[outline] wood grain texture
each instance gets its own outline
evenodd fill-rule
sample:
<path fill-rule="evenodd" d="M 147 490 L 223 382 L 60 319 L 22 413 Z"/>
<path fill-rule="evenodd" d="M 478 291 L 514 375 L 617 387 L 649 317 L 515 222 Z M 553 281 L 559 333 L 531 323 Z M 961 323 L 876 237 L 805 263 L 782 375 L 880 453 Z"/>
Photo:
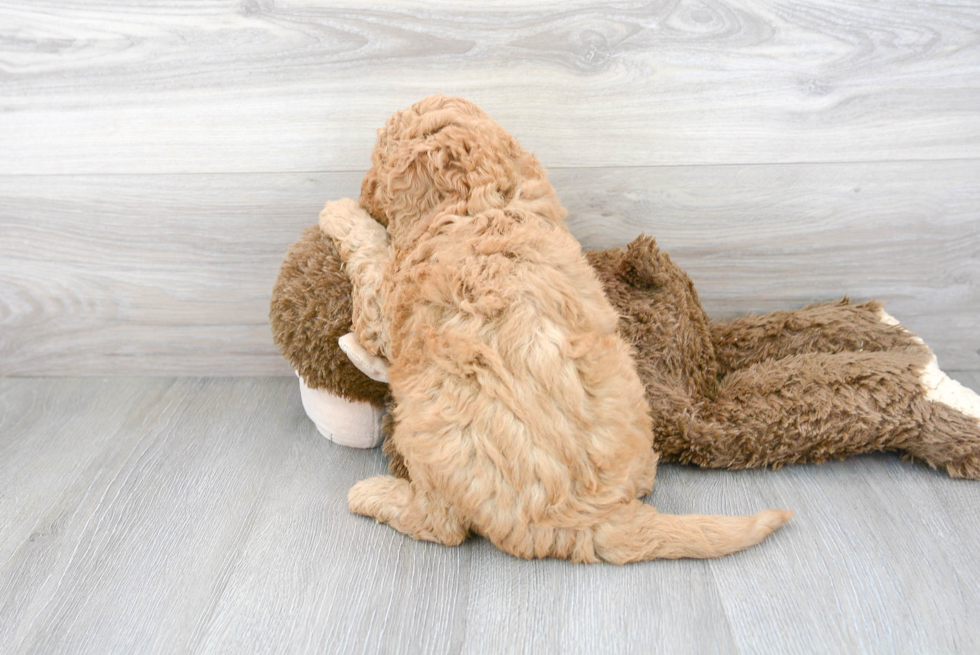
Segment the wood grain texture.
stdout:
<path fill-rule="evenodd" d="M 77 378 L 54 381 L 49 385 L 32 386 L 0 379 L 0 487 L 0 514 L 3 518 L 4 529 L 0 531 L 0 561 L 6 561 L 22 543 L 43 541 L 51 532 L 57 533 L 70 516 L 65 514 L 52 518 L 47 526 L 37 526 L 38 517 L 50 512 L 60 498 L 71 488 L 76 493 L 92 484 L 93 471 L 106 466 L 106 459 L 98 457 L 109 442 L 116 449 L 124 449 L 127 444 L 119 435 L 121 431 L 130 433 L 150 417 L 149 407 L 156 407 L 167 384 L 146 382 L 140 385 Z M 86 429 L 98 425 L 98 431 L 87 435 Z"/>
<path fill-rule="evenodd" d="M 790 507 L 798 512 L 791 523 L 760 546 L 735 556 L 709 561 L 649 562 L 622 567 L 516 560 L 475 538 L 454 549 L 415 541 L 346 510 L 346 490 L 356 481 L 385 469 L 381 452 L 346 449 L 320 438 L 303 413 L 294 379 L 159 379 L 117 378 L 100 380 L 0 379 L 0 652 L 97 652 L 498 653 L 503 652 L 974 653 L 980 646 L 980 567 L 974 553 L 980 534 L 980 483 L 956 480 L 888 454 L 778 471 L 707 471 L 672 465 L 663 466 L 650 501 L 664 512 L 746 513 L 765 507 Z M 955 376 L 974 389 L 980 388 L 980 372 Z"/>
<path fill-rule="evenodd" d="M 569 222 L 573 232 L 587 248 L 619 247 L 643 231 L 652 236 L 692 277 L 704 307 L 713 318 L 726 319 L 749 311 L 763 312 L 800 307 L 810 302 L 834 300 L 846 294 L 859 301 L 876 298 L 887 303 L 889 311 L 932 345 L 944 369 L 980 370 L 980 184 L 980 161 L 833 165 L 689 167 L 564 172 L 555 176 L 560 195 L 571 211 Z"/>
<path fill-rule="evenodd" d="M 976 158 L 980 144 L 980 10 L 975 3 L 901 0 L 876 6 L 859 0 L 809 0 L 767 3 L 737 0 L 502 3 L 427 3 L 390 0 L 365 5 L 294 0 L 279 3 L 265 0 L 129 3 L 2 0 L 0 8 L 0 174 L 52 174 L 345 171 L 366 169 L 374 132 L 392 111 L 437 91 L 463 95 L 479 103 L 551 167 L 564 167 Z"/>
<path fill-rule="evenodd" d="M 9 375 L 289 375 L 289 370 L 272 343 L 267 318 L 270 292 L 285 250 L 316 217 L 325 200 L 358 194 L 361 173 L 318 174 L 154 176 L 0 176 L 0 374 Z M 642 232 L 652 235 L 690 273 L 710 314 L 724 319 L 745 312 L 792 308 L 849 294 L 856 299 L 878 298 L 935 349 L 945 369 L 980 370 L 980 189 L 980 160 L 974 161 L 552 170 L 551 177 L 568 209 L 571 231 L 588 247 L 622 246 Z"/>
<path fill-rule="evenodd" d="M 131 416 L 127 424 L 116 430 L 97 421 L 60 411 L 68 437 L 89 443 L 89 465 L 46 511 L 35 514 L 34 537 L 21 544 L 0 571 L 0 643 L 4 652 L 171 652 L 190 637 L 193 625 L 207 617 L 237 559 L 239 544 L 250 532 L 257 501 L 274 481 L 278 466 L 292 445 L 288 441 L 256 435 L 276 435 L 297 423 L 283 417 L 282 407 L 289 399 L 253 382 L 215 384 L 199 380 L 134 381 L 119 378 L 75 391 L 84 403 L 104 403 Z M 54 382 L 33 387 L 34 394 L 53 402 L 66 401 L 64 385 Z M 34 459 L 28 466 L 46 476 L 51 457 L 45 449 L 33 446 Z M 145 397 L 130 405 L 126 397 L 132 385 Z M 7 386 L 5 396 L 22 388 Z"/>

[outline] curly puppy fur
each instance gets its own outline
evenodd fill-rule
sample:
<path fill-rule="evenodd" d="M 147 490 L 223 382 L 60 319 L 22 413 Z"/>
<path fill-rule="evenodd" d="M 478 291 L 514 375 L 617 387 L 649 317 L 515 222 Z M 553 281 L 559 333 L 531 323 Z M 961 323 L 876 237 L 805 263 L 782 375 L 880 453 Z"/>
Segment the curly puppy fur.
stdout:
<path fill-rule="evenodd" d="M 354 329 L 362 346 L 390 360 L 390 386 L 395 399 L 393 443 L 403 458 L 410 480 L 381 475 L 358 483 L 348 494 L 351 510 L 376 518 L 415 538 L 458 545 L 472 530 L 512 555 L 621 563 L 653 558 L 716 557 L 754 545 L 788 520 L 790 512 L 768 510 L 750 517 L 666 516 L 636 499 L 652 489 L 658 456 L 652 447 L 652 424 L 628 345 L 617 333 L 619 319 L 579 246 L 563 224 L 565 213 L 537 160 L 472 103 L 437 95 L 395 114 L 379 132 L 371 168 L 362 185 L 362 211 L 345 201 L 329 203 L 321 214 L 320 227 L 334 238 L 354 284 Z M 379 232 L 372 215 L 388 228 Z"/>

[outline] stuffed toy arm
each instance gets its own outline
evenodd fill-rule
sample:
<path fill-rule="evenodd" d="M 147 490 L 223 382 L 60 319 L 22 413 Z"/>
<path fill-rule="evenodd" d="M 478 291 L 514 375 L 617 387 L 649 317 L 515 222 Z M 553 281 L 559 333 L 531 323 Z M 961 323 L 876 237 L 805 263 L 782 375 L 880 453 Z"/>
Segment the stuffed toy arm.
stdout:
<path fill-rule="evenodd" d="M 352 199 L 344 199 L 327 203 L 320 214 L 319 223 L 322 232 L 333 239 L 352 284 L 353 326 L 357 341 L 372 356 L 390 359 L 390 347 L 382 312 L 382 297 L 381 290 L 384 271 L 391 257 L 387 231 Z"/>

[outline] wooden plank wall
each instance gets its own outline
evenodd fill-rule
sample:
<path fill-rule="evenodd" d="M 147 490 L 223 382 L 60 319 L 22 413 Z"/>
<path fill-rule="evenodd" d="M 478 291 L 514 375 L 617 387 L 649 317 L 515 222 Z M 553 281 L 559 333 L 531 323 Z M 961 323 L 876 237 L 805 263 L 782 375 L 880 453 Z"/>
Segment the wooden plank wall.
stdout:
<path fill-rule="evenodd" d="M 692 275 L 708 310 L 716 316 L 794 307 L 847 294 L 857 299 L 876 297 L 934 346 L 945 369 L 980 371 L 980 10 L 973 1 L 871 3 L 855 0 L 608 2 L 414 2 L 330 3 L 307 0 L 89 2 L 0 0 L 0 375 L 186 374 L 288 374 L 266 326 L 268 296 L 284 251 L 328 199 L 356 194 L 378 126 L 395 110 L 436 91 L 465 96 L 477 102 L 543 160 L 570 212 L 570 226 L 587 247 L 621 246 L 642 231 L 653 235 Z"/>

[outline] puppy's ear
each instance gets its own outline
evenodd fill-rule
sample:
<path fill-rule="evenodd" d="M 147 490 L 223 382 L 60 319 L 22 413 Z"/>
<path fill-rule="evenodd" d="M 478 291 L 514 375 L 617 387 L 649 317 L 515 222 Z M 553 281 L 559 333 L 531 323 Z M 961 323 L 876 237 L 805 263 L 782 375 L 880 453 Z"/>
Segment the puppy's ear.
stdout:
<path fill-rule="evenodd" d="M 551 190 L 543 171 L 533 156 L 523 150 L 517 141 L 472 103 L 458 98 L 433 96 L 393 115 L 379 132 L 372 158 L 373 165 L 362 183 L 361 205 L 388 228 L 398 231 L 396 223 L 408 225 L 438 207 L 457 213 L 476 213 L 505 206 L 515 196 L 522 181 L 541 181 L 540 189 L 523 189 L 520 196 L 543 197 Z"/>
<path fill-rule="evenodd" d="M 379 174 L 377 165 L 374 165 L 366 174 L 362 181 L 360 197 L 359 202 L 362 208 L 366 211 L 380 223 L 386 227 L 388 226 L 389 220 L 382 201 L 381 190 L 379 187 Z"/>
<path fill-rule="evenodd" d="M 372 155 L 372 166 L 362 181 L 360 205 L 386 227 L 397 230 L 399 224 L 410 224 L 442 202 L 446 196 L 443 177 L 439 177 L 439 165 L 431 160 L 442 146 L 429 138 L 445 126 L 432 118 L 426 120 L 411 108 L 394 114 L 379 131 Z"/>
<path fill-rule="evenodd" d="M 440 200 L 454 200 L 464 203 L 465 211 L 471 214 L 505 206 L 513 197 L 520 180 L 522 162 L 527 156 L 513 138 L 489 119 L 475 119 L 447 110 L 425 115 L 422 122 L 425 129 L 419 145 L 414 151 L 415 156 L 413 173 L 418 184 L 434 188 Z"/>

